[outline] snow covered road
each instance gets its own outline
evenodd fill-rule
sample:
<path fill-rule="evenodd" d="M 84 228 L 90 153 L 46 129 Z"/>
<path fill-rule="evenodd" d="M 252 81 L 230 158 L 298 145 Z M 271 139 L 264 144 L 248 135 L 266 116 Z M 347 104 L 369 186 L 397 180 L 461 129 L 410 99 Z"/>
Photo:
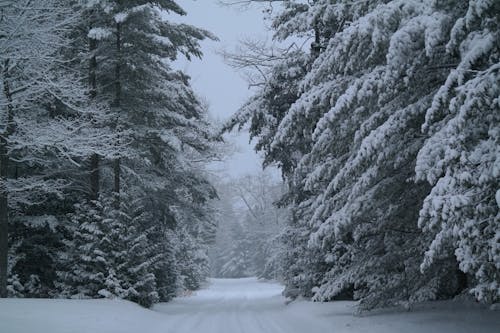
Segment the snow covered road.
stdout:
<path fill-rule="evenodd" d="M 315 303 L 300 301 L 285 305 L 281 292 L 283 287 L 277 284 L 259 281 L 253 278 L 246 279 L 211 279 L 209 288 L 198 291 L 192 296 L 178 298 L 169 303 L 159 304 L 150 311 L 130 302 L 118 300 L 58 300 L 36 299 L 0 299 L 0 333 L 159 333 L 339 333 L 414 333 L 418 332 L 433 333 L 479 333 L 500 332 L 500 313 L 482 308 L 476 304 L 465 304 L 457 302 L 433 302 L 419 307 L 409 312 L 385 311 L 363 316 L 353 316 L 355 302 Z"/>
<path fill-rule="evenodd" d="M 212 279 L 210 288 L 198 291 L 194 297 L 179 298 L 170 303 L 157 305 L 154 310 L 165 314 L 171 319 L 173 332 L 184 333 L 198 332 L 231 333 L 289 333 L 302 332 L 313 333 L 320 332 L 324 333 L 332 331 L 332 324 L 325 321 L 318 321 L 311 319 L 311 313 L 290 313 L 288 307 L 284 305 L 284 300 L 281 294 L 283 289 L 282 285 L 260 282 L 253 278 L 245 279 Z"/>
<path fill-rule="evenodd" d="M 253 277 L 245 279 L 212 279 L 210 288 L 198 291 L 194 296 L 176 299 L 172 302 L 157 305 L 153 310 L 165 314 L 171 324 L 172 332 L 179 333 L 351 333 L 389 333 L 393 332 L 415 333 L 419 332 L 432 333 L 477 333 L 500 332 L 500 313 L 478 308 L 477 306 L 451 302 L 433 302 L 409 312 L 399 312 L 394 310 L 363 316 L 354 316 L 355 302 L 314 303 L 305 301 L 300 301 L 285 305 L 281 293 L 283 289 L 282 285 L 259 281 Z"/>

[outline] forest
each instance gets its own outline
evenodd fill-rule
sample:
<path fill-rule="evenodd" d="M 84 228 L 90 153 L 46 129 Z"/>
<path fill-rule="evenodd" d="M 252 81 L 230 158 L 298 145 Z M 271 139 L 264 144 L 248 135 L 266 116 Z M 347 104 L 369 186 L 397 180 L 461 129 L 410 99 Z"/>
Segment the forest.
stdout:
<path fill-rule="evenodd" d="M 0 0 L 0 298 L 125 299 L 148 308 L 205 286 L 208 277 L 228 278 L 257 277 L 281 282 L 287 300 L 305 299 L 317 302 L 356 300 L 360 312 L 397 305 L 409 309 L 420 302 L 464 297 L 488 305 L 500 302 L 500 2 L 496 0 L 268 0 L 222 1 L 224 6 L 262 5 L 273 37 L 272 43 L 244 41 L 235 52 L 222 52 L 227 64 L 247 76 L 251 95 L 224 123 L 212 119 L 209 106 L 192 87 L 191 78 L 172 64 L 179 59 L 203 58 L 201 42 L 219 40 L 212 32 L 171 18 L 188 15 L 178 0 Z M 262 168 L 278 168 L 279 179 L 266 172 L 235 179 L 214 176 L 209 165 L 230 156 L 226 134 L 248 129 L 255 149 L 263 158 Z"/>

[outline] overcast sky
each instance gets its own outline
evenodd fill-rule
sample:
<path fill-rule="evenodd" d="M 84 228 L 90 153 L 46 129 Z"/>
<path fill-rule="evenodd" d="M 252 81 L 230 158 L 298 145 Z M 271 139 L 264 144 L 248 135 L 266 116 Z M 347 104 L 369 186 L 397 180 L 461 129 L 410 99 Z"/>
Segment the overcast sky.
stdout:
<path fill-rule="evenodd" d="M 184 8 L 187 13 L 184 17 L 175 19 L 210 31 L 218 37 L 221 41 L 203 41 L 202 46 L 204 55 L 202 60 L 192 59 L 190 62 L 184 59 L 180 59 L 175 66 L 190 75 L 192 79 L 191 83 L 197 94 L 201 96 L 209 102 L 210 111 L 214 118 L 221 120 L 227 120 L 244 102 L 251 93 L 246 82 L 241 75 L 225 64 L 221 56 L 217 54 L 217 50 L 225 49 L 232 50 L 237 45 L 238 41 L 246 37 L 269 38 L 272 33 L 265 29 L 264 16 L 262 12 L 263 7 L 252 6 L 245 9 L 220 6 L 216 0 L 177 0 L 178 4 Z M 253 150 L 253 145 L 248 145 L 248 135 L 235 133 L 226 137 L 235 143 L 240 151 L 229 158 L 221 168 L 231 176 L 236 176 L 249 173 L 254 173 L 261 170 L 261 161 L 259 157 Z"/>

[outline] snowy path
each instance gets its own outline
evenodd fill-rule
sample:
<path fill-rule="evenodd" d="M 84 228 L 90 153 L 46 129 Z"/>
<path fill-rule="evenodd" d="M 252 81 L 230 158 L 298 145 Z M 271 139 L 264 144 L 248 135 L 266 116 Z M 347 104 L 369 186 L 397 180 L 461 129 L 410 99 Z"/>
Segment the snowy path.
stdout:
<path fill-rule="evenodd" d="M 394 332 L 414 333 L 418 332 L 433 333 L 471 333 L 500 332 L 500 315 L 498 311 L 481 310 L 475 306 L 467 306 L 451 302 L 437 302 L 411 312 L 389 312 L 363 316 L 352 316 L 355 309 L 355 302 L 314 303 L 303 301 L 285 305 L 281 292 L 283 287 L 277 284 L 262 282 L 252 278 L 246 279 L 213 279 L 209 288 L 197 292 L 194 296 L 177 299 L 170 303 L 159 304 L 153 309 L 166 315 L 174 332 L 179 333 L 350 333 L 390 333 Z"/>
<path fill-rule="evenodd" d="M 212 279 L 210 288 L 198 291 L 195 296 L 176 299 L 170 303 L 157 305 L 154 310 L 166 314 L 171 321 L 173 331 L 179 333 L 203 332 L 226 333 L 286 333 L 305 332 L 310 333 L 323 332 L 333 332 L 331 323 L 323 321 L 314 321 L 310 313 L 290 313 L 288 307 L 284 305 L 284 300 L 281 294 L 283 287 L 277 284 L 260 282 L 253 278 L 245 279 Z"/>
<path fill-rule="evenodd" d="M 282 286 L 250 279 L 212 279 L 209 288 L 198 291 L 192 296 L 178 298 L 169 303 L 155 305 L 152 312 L 130 302 L 118 300 L 69 300 L 25 299 L 0 299 L 0 333 L 195 333 L 397 333 L 415 333 L 419 332 L 432 333 L 500 333 L 500 312 L 480 308 L 477 304 L 465 304 L 454 302 L 432 302 L 409 312 L 386 311 L 360 317 L 352 315 L 355 302 L 314 303 L 302 301 L 286 305 L 281 295 Z"/>

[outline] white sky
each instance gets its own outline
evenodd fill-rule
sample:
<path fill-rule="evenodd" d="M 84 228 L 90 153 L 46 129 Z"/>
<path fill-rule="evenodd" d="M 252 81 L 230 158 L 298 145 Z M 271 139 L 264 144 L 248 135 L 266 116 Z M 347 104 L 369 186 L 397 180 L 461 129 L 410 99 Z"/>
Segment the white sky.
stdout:
<path fill-rule="evenodd" d="M 178 0 L 177 3 L 183 7 L 187 13 L 183 18 L 168 18 L 190 24 L 210 31 L 218 37 L 221 41 L 203 41 L 202 46 L 204 55 L 202 60 L 193 59 L 189 62 L 185 59 L 179 59 L 174 66 L 185 71 L 192 78 L 191 83 L 196 93 L 209 102 L 211 115 L 216 119 L 224 121 L 237 111 L 251 93 L 246 82 L 241 75 L 225 64 L 222 57 L 215 52 L 222 49 L 233 50 L 240 40 L 246 37 L 269 38 L 271 34 L 265 27 L 264 16 L 262 12 L 263 6 L 250 6 L 244 10 L 232 7 L 225 7 L 218 4 L 216 0 Z M 221 173 L 231 176 L 237 176 L 249 173 L 255 173 L 261 170 L 261 159 L 253 150 L 253 146 L 248 143 L 248 134 L 234 133 L 225 137 L 236 145 L 239 152 L 232 155 L 223 165 L 217 166 Z"/>

